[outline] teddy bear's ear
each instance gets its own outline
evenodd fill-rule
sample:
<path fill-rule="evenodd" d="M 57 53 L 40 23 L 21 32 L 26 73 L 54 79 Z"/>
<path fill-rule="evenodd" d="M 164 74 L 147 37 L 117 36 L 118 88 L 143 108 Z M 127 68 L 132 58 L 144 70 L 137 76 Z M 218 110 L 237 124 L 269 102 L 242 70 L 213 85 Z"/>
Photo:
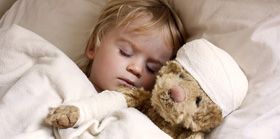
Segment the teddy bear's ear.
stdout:
<path fill-rule="evenodd" d="M 173 60 L 172 61 L 168 61 L 165 66 L 164 66 L 160 69 L 159 74 L 160 75 L 171 73 L 172 73 L 176 74 L 181 72 L 182 70 L 182 69 L 181 65 L 177 62 Z"/>
<path fill-rule="evenodd" d="M 204 104 L 199 107 L 199 111 L 196 112 L 193 116 L 193 123 L 192 127 L 191 127 L 194 132 L 202 131 L 203 132 L 208 132 L 212 129 L 216 127 L 221 123 L 222 119 L 222 114 L 220 109 L 217 105 L 212 102 L 210 104 L 209 102 Z"/>

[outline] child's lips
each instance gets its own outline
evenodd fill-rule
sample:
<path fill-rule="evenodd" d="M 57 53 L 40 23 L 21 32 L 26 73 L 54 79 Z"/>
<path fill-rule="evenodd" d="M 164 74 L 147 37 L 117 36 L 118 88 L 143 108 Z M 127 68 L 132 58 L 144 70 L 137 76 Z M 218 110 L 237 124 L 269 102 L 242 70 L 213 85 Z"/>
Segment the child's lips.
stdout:
<path fill-rule="evenodd" d="M 128 79 L 122 78 L 118 78 L 119 81 L 120 79 L 120 83 L 125 86 L 132 88 L 135 87 L 135 83 L 132 81 Z"/>

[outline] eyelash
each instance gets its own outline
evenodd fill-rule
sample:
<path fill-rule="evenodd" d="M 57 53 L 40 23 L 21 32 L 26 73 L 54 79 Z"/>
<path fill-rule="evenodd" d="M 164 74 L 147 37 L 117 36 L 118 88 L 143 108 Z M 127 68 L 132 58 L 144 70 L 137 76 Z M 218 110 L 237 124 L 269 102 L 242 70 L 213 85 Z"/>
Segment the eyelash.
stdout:
<path fill-rule="evenodd" d="M 121 55 L 127 57 L 129 57 L 132 56 L 121 49 L 119 49 L 119 51 Z"/>
<path fill-rule="evenodd" d="M 119 51 L 122 56 L 129 57 L 132 55 L 127 53 L 121 49 L 119 49 Z M 147 71 L 152 74 L 155 74 L 157 72 L 148 66 L 146 66 Z"/>
<path fill-rule="evenodd" d="M 147 66 L 146 67 L 148 72 L 154 74 L 156 73 L 156 71 L 152 69 Z"/>

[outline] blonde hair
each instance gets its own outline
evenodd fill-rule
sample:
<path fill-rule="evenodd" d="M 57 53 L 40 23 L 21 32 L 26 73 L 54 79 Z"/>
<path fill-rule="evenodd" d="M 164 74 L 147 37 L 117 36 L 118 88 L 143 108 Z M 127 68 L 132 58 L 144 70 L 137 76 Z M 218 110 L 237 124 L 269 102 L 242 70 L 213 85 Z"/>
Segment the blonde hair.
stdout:
<path fill-rule="evenodd" d="M 166 30 L 167 29 L 170 34 L 173 46 L 173 56 L 180 46 L 184 45 L 186 35 L 181 22 L 178 16 L 173 9 L 170 2 L 166 0 L 110 0 L 106 6 L 103 10 L 93 31 L 88 42 L 87 47 L 94 45 L 95 47 L 99 46 L 103 36 L 106 32 L 114 27 L 124 26 L 129 24 L 129 22 L 138 17 L 144 14 L 148 14 L 153 15 L 149 23 L 143 25 L 139 30 L 143 30 L 157 28 L 161 27 Z"/>

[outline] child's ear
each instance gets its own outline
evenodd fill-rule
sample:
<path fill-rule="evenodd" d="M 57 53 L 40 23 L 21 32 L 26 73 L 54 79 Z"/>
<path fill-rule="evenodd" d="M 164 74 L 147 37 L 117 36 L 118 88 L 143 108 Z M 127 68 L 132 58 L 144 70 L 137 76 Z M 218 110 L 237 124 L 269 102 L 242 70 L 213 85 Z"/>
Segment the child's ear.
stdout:
<path fill-rule="evenodd" d="M 95 55 L 95 45 L 92 44 L 88 44 L 86 48 L 86 49 L 85 53 L 87 57 L 89 60 L 93 60 Z"/>

